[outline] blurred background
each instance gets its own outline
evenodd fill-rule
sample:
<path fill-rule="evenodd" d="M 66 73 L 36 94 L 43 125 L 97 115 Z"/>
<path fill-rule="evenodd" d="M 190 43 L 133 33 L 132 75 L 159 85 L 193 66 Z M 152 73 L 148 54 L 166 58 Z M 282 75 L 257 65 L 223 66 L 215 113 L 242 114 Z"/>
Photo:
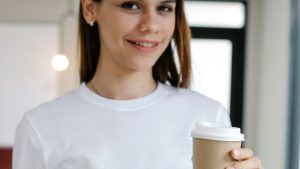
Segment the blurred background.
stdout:
<path fill-rule="evenodd" d="M 298 51 L 299 37 L 298 28 L 299 4 L 298 0 L 209 0 L 186 1 L 186 12 L 193 36 L 192 43 L 192 52 L 193 70 L 192 89 L 200 92 L 221 102 L 230 112 L 233 126 L 241 127 L 246 136 L 244 146 L 250 148 L 261 158 L 266 169 L 299 169 L 299 115 L 300 110 L 297 103 L 299 95 L 299 70 Z M 0 169 L 9 169 L 14 138 L 15 129 L 25 112 L 46 101 L 56 98 L 73 89 L 79 85 L 79 69 L 77 23 L 79 0 L 0 0 L 0 75 L 1 79 L 0 98 Z"/>

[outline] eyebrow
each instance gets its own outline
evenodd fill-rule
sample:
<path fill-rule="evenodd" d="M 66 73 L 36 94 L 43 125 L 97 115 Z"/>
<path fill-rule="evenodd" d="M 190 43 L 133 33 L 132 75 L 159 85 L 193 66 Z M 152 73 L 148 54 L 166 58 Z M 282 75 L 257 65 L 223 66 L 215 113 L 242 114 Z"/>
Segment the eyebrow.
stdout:
<path fill-rule="evenodd" d="M 176 0 L 166 0 L 161 3 L 176 3 Z"/>
<path fill-rule="evenodd" d="M 176 3 L 177 0 L 167 0 L 160 2 L 164 4 L 165 3 Z M 146 0 L 139 0 L 137 1 L 141 1 L 141 2 Z"/>

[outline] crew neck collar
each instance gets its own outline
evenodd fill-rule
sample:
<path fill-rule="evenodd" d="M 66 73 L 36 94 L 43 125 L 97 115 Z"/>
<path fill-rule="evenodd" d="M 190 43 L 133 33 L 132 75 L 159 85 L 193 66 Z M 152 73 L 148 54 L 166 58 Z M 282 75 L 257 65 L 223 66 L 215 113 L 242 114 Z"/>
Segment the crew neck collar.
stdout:
<path fill-rule="evenodd" d="M 117 111 L 132 111 L 146 108 L 158 102 L 165 97 L 168 93 L 167 87 L 166 85 L 159 82 L 155 90 L 151 93 L 145 96 L 133 99 L 123 100 L 118 100 L 106 98 L 97 94 L 93 91 L 87 87 L 86 83 L 82 83 L 78 89 L 78 93 L 87 100 L 92 103 L 103 108 L 116 110 Z"/>

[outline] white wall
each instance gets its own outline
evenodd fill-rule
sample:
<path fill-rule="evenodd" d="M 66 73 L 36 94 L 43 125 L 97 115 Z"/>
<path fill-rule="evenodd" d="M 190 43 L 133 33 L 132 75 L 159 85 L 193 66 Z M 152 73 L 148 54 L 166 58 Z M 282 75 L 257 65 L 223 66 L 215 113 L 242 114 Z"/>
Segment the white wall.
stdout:
<path fill-rule="evenodd" d="M 57 53 L 58 49 L 58 28 L 57 24 L 11 24 L 0 23 L 0 72 L 1 81 L 0 96 L 0 146 L 11 146 L 13 143 L 15 128 L 19 122 L 24 112 L 35 107 L 42 102 L 52 99 L 57 96 L 58 82 L 58 73 L 51 68 L 50 62 L 53 55 Z"/>
<path fill-rule="evenodd" d="M 22 116 L 26 111 L 35 107 L 41 103 L 59 96 L 79 85 L 77 34 L 77 10 L 79 6 L 79 0 L 59 0 L 43 2 L 39 0 L 25 0 L 18 2 L 7 0 L 0 1 L 0 75 L 1 79 L 0 98 L 0 146 L 12 146 L 14 138 L 14 131 Z M 67 54 L 70 64 L 67 70 L 63 72 L 55 72 L 52 68 L 50 64 L 52 57 L 59 53 Z M 10 11 L 14 8 L 14 12 Z"/>
<path fill-rule="evenodd" d="M 64 71 L 59 73 L 60 74 L 60 78 L 58 79 L 59 87 L 58 92 L 59 90 L 59 95 L 61 95 L 70 90 L 73 89 L 79 85 L 79 60 L 78 50 L 77 21 L 77 17 L 76 17 L 72 15 L 68 15 L 68 17 L 64 18 L 64 22 L 60 25 L 61 35 L 63 39 L 60 43 L 64 43 L 61 46 L 61 52 L 67 56 L 69 60 L 70 63 L 68 69 Z"/>
<path fill-rule="evenodd" d="M 0 21 L 9 22 L 57 22 L 66 10 L 67 9 L 70 2 L 68 1 L 73 1 L 74 5 L 73 6 L 74 10 L 78 10 L 78 5 L 79 0 L 21 0 L 22 1 L 14 0 L 0 0 Z"/>
<path fill-rule="evenodd" d="M 250 12 L 247 47 L 246 74 L 245 116 L 245 129 L 247 137 L 246 146 L 252 148 L 258 156 L 262 159 L 265 168 L 280 169 L 285 168 L 285 163 L 287 135 L 288 100 L 289 54 L 289 30 L 290 26 L 289 13 L 289 0 L 250 0 Z"/>

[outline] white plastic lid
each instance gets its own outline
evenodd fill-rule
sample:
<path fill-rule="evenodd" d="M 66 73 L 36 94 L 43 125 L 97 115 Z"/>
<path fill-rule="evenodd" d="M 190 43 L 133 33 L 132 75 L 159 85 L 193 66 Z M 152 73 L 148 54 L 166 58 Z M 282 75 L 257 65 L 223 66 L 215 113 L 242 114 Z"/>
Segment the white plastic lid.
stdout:
<path fill-rule="evenodd" d="M 244 134 L 242 134 L 240 128 L 234 127 L 222 127 L 218 126 L 214 123 L 204 122 L 200 122 L 202 123 L 196 123 L 195 130 L 194 129 L 191 133 L 191 136 L 195 138 L 199 138 L 212 140 L 225 141 L 244 141 Z"/>

